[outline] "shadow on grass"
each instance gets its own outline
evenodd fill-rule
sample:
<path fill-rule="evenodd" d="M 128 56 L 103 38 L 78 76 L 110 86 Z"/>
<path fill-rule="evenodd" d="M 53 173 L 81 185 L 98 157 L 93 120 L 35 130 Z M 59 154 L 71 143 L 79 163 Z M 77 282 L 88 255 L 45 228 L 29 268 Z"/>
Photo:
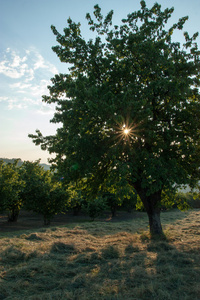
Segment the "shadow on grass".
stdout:
<path fill-rule="evenodd" d="M 144 239 L 139 246 L 132 243 L 127 244 L 124 248 L 117 245 L 107 245 L 102 248 L 87 248 L 81 251 L 74 244 L 70 244 L 58 242 L 53 243 L 49 251 L 42 253 L 33 252 L 28 255 L 14 246 L 10 246 L 4 251 L 0 253 L 1 272 L 0 281 L 0 299 L 69 299 L 84 300 L 94 299 L 117 300 L 121 299 L 162 300 L 187 300 L 191 299 L 195 300 L 199 299 L 199 285 L 200 271 L 198 267 L 199 263 L 199 255 L 195 252 L 179 251 L 166 240 L 159 241 Z"/>
<path fill-rule="evenodd" d="M 91 222 L 91 220 L 88 216 L 81 214 L 78 216 L 73 216 L 72 213 L 60 214 L 56 215 L 53 219 L 49 227 L 66 226 L 76 227 L 78 224 L 83 226 L 88 223 L 89 225 L 98 223 L 109 224 L 120 224 L 125 222 L 136 223 L 142 220 L 143 224 L 148 225 L 148 220 L 146 212 L 142 212 L 134 211 L 132 213 L 128 213 L 123 211 L 118 211 L 116 217 L 111 217 L 111 212 L 105 212 L 104 216 L 98 218 Z M 20 213 L 18 221 L 14 223 L 10 222 L 7 222 L 7 216 L 2 214 L 0 216 L 0 235 L 4 236 L 10 233 L 19 231 L 23 232 L 33 230 L 40 230 L 47 228 L 47 226 L 44 226 L 42 216 L 35 213 L 22 210 Z M 169 225 L 175 221 L 185 219 L 187 212 L 181 212 L 176 209 L 171 211 L 161 212 L 161 220 L 165 225 Z"/>

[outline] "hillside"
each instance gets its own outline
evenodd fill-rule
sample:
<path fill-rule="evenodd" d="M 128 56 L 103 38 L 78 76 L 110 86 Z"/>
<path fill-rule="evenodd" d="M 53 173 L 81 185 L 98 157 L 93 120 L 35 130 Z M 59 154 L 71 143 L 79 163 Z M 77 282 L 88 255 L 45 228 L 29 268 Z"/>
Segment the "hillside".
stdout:
<path fill-rule="evenodd" d="M 19 166 L 20 166 L 24 163 L 23 162 L 20 158 L 12 158 L 13 159 L 5 158 L 0 158 L 0 160 L 2 160 L 6 163 L 12 163 L 17 159 L 19 160 L 18 165 Z M 43 163 L 41 163 L 40 166 L 41 166 L 45 169 L 43 170 L 50 170 L 50 165 Z"/>

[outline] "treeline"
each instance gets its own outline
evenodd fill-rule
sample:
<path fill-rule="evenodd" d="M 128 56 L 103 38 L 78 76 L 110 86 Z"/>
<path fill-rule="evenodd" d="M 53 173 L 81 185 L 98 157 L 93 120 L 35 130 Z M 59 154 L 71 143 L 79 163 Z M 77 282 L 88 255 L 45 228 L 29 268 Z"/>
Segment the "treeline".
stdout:
<path fill-rule="evenodd" d="M 66 185 L 64 179 L 59 177 L 56 173 L 49 170 L 45 170 L 39 163 L 39 161 L 34 162 L 26 161 L 19 165 L 19 159 L 11 163 L 6 163 L 1 160 L 0 163 L 0 213 L 6 212 L 8 216 L 8 221 L 16 222 L 18 218 L 21 208 L 41 214 L 44 220 L 44 224 L 48 225 L 54 216 L 59 213 L 64 213 L 70 210 L 76 215 L 81 211 L 89 215 L 93 220 L 100 215 L 106 210 L 110 210 L 114 217 L 117 210 L 122 209 L 130 212 L 134 209 L 140 210 L 144 210 L 141 200 L 133 188 L 127 185 L 123 184 L 123 180 L 111 184 L 110 182 L 103 188 L 99 191 L 98 196 L 93 199 L 86 196 L 89 188 L 84 181 L 80 182 L 72 182 Z M 194 198 L 192 194 L 176 193 L 173 191 L 164 191 L 162 198 L 162 208 L 167 209 L 173 207 L 177 207 L 181 209 L 192 207 L 200 207 L 200 201 Z"/>
<path fill-rule="evenodd" d="M 52 173 L 39 165 L 39 161 L 33 162 L 26 161 L 19 167 L 17 159 L 12 163 L 6 163 L 0 160 L 0 212 L 7 212 L 8 216 L 8 221 L 17 221 L 20 210 L 22 208 L 42 214 L 44 219 L 44 224 L 49 224 L 51 219 L 55 214 L 64 210 L 68 196 L 68 194 L 64 188 L 63 190 L 61 183 L 57 181 Z"/>
<path fill-rule="evenodd" d="M 17 161 L 17 166 L 21 166 L 23 163 L 23 161 L 19 158 L 15 159 L 17 158 L 8 159 L 10 158 L 0 158 L 0 162 L 2 160 L 3 162 L 8 163 L 14 163 L 17 159 L 18 163 Z M 40 167 L 41 166 L 46 170 L 50 170 L 50 165 L 48 164 L 43 163 L 39 163 Z"/>

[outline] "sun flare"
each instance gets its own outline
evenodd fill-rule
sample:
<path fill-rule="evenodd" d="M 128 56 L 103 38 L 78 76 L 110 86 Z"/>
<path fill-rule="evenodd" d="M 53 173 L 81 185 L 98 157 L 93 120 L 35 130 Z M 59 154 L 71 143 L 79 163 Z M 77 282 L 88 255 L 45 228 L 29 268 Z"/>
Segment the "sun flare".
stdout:
<path fill-rule="evenodd" d="M 125 129 L 124 130 L 124 134 L 127 135 L 128 135 L 130 131 L 131 130 L 127 128 Z"/>
<path fill-rule="evenodd" d="M 117 128 L 116 132 L 118 140 L 119 143 L 123 141 L 126 142 L 131 143 L 131 141 L 136 141 L 138 137 L 138 124 L 136 124 L 133 122 L 131 123 L 127 121 L 127 122 L 122 123 L 118 123 L 118 127 L 117 125 L 116 130 Z"/>

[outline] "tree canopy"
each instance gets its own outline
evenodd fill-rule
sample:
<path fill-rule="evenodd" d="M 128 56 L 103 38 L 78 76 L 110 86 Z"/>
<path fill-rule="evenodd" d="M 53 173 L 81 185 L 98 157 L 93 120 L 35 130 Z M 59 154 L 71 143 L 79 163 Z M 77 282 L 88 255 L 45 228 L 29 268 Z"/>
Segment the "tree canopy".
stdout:
<path fill-rule="evenodd" d="M 101 9 L 97 4 L 94 8 L 94 20 L 88 12 L 86 16 L 90 30 L 96 33 L 96 37 L 87 41 L 81 34 L 81 24 L 73 22 L 69 17 L 63 35 L 53 25 L 51 28 L 56 37 L 58 45 L 52 48 L 62 62 L 70 64 L 69 73 L 55 75 L 49 88 L 50 96 L 43 96 L 43 100 L 47 103 L 56 103 L 56 111 L 51 122 L 60 124 L 55 136 L 44 136 L 38 129 L 35 134 L 29 134 L 35 144 L 56 155 L 52 162 L 66 181 L 87 179 L 88 190 L 96 191 L 106 183 L 107 178 L 123 179 L 137 191 L 148 213 L 151 233 L 162 233 L 159 215 L 159 205 L 162 191 L 181 184 L 187 184 L 194 186 L 199 178 L 199 156 L 197 155 L 199 147 L 200 119 L 199 74 L 200 67 L 199 52 L 196 41 L 197 33 L 190 37 L 188 33 L 184 31 L 185 43 L 174 42 L 172 38 L 174 30 L 182 30 L 188 17 L 180 18 L 177 23 L 167 28 L 167 23 L 173 12 L 173 8 L 161 10 L 161 6 L 157 3 L 151 8 L 147 8 L 145 1 L 141 1 L 141 9 L 128 15 L 120 25 L 112 25 L 113 10 L 104 17 L 101 13 Z"/>
<path fill-rule="evenodd" d="M 16 160 L 12 163 L 5 164 L 1 159 L 0 161 L 0 211 L 7 211 L 8 215 L 8 221 L 17 221 L 20 209 L 22 205 L 22 200 L 21 193 L 24 188 L 25 184 L 25 182 L 21 177 L 19 171 L 19 167 L 17 167 L 19 160 Z"/>

